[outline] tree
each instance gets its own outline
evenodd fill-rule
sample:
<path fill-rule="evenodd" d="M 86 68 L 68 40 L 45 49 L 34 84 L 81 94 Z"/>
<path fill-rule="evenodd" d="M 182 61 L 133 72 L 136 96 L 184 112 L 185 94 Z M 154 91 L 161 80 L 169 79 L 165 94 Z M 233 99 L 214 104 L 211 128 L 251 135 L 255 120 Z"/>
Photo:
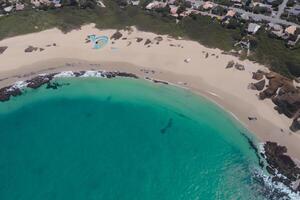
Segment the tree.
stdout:
<path fill-rule="evenodd" d="M 116 3 L 120 6 L 124 7 L 128 5 L 128 4 L 127 0 L 116 0 Z"/>
<path fill-rule="evenodd" d="M 154 11 L 161 13 L 163 15 L 161 16 L 165 16 L 164 17 L 169 15 L 170 11 L 170 8 L 171 7 L 167 6 L 162 8 L 158 8 Z"/>
<path fill-rule="evenodd" d="M 185 8 L 182 4 L 181 6 L 179 6 L 176 13 L 179 15 L 184 12 L 186 11 L 186 6 Z"/>

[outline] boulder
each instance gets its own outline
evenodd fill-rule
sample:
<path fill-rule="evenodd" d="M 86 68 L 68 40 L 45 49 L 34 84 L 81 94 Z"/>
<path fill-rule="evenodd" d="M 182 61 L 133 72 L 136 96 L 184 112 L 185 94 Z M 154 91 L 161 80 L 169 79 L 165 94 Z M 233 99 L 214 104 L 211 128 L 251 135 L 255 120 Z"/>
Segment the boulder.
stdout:
<path fill-rule="evenodd" d="M 264 150 L 266 158 L 267 164 L 268 162 L 268 167 L 267 169 L 270 174 L 271 171 L 271 174 L 275 174 L 276 170 L 279 174 L 286 176 L 289 181 L 290 182 L 285 182 L 285 184 L 289 183 L 293 181 L 296 181 L 300 175 L 300 169 L 291 158 L 287 155 L 286 156 L 287 149 L 286 147 L 278 145 L 277 143 L 267 141 L 264 145 Z"/>
<path fill-rule="evenodd" d="M 256 71 L 258 72 L 253 72 L 252 75 L 252 79 L 259 80 L 263 79 L 264 75 L 264 73 L 260 71 Z"/>
<path fill-rule="evenodd" d="M 27 87 L 34 89 L 38 88 L 43 85 L 50 82 L 57 73 L 52 73 L 54 74 L 51 74 L 43 76 L 39 76 L 35 77 L 30 80 L 26 81 L 27 83 Z"/>
<path fill-rule="evenodd" d="M 164 41 L 162 40 L 164 39 L 160 36 L 158 36 L 153 39 L 158 42 Z"/>
<path fill-rule="evenodd" d="M 231 61 L 229 61 L 226 67 L 226 69 L 231 68 L 233 67 L 235 63 L 234 62 L 232 59 Z"/>
<path fill-rule="evenodd" d="M 150 39 L 147 39 L 144 44 L 145 45 L 151 44 L 152 43 Z"/>
<path fill-rule="evenodd" d="M 111 36 L 110 40 L 111 39 L 118 40 L 119 39 L 123 36 L 121 32 L 117 31 Z"/>
<path fill-rule="evenodd" d="M 0 101 L 7 101 L 9 100 L 11 96 L 18 96 L 22 94 L 22 91 L 18 88 L 13 86 L 10 86 L 2 88 L 0 90 Z"/>
<path fill-rule="evenodd" d="M 30 45 L 30 46 L 27 47 L 24 51 L 27 53 L 34 52 L 32 51 L 36 51 L 39 49 L 36 47 L 34 47 Z"/>
<path fill-rule="evenodd" d="M 275 109 L 280 113 L 282 113 L 286 115 L 286 116 L 290 118 L 294 117 L 297 112 L 300 108 L 300 95 L 299 91 L 293 91 L 285 90 L 285 88 L 281 88 L 279 93 L 271 99 L 276 106 Z"/>
<path fill-rule="evenodd" d="M 300 130 L 300 116 L 298 116 L 294 118 L 292 123 L 290 127 L 289 127 L 291 131 L 295 132 L 299 130 Z"/>
<path fill-rule="evenodd" d="M 5 46 L 1 46 L 0 49 L 0 55 L 4 53 L 4 51 L 9 47 Z"/>
<path fill-rule="evenodd" d="M 142 41 L 144 39 L 142 38 L 138 38 L 140 37 L 136 38 L 136 40 L 138 43 Z"/>
<path fill-rule="evenodd" d="M 265 80 L 261 80 L 261 81 L 254 83 L 253 84 L 253 88 L 254 88 L 259 91 L 263 90 L 265 86 L 266 81 Z"/>
<path fill-rule="evenodd" d="M 238 70 L 242 71 L 245 70 L 245 69 L 244 65 L 237 63 L 236 63 L 234 67 Z"/>
<path fill-rule="evenodd" d="M 271 98 L 276 94 L 277 90 L 285 84 L 287 84 L 286 80 L 281 75 L 273 73 L 268 73 L 270 74 L 266 74 L 266 78 L 269 79 L 269 84 L 267 88 L 259 94 L 260 99 Z"/>

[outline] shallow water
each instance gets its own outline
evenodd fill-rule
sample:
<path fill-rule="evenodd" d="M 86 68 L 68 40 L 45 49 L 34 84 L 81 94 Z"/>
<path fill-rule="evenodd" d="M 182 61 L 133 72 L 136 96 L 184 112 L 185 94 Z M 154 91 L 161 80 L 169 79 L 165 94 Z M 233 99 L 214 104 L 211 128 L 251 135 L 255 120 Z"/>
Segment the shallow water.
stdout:
<path fill-rule="evenodd" d="M 227 199 L 265 199 L 262 194 L 263 186 L 256 181 L 253 174 L 259 168 L 256 156 L 241 132 L 248 134 L 246 130 L 235 121 L 224 111 L 212 103 L 188 91 L 170 86 L 158 85 L 149 82 L 122 78 L 113 80 L 90 78 L 66 78 L 57 80 L 57 82 L 66 84 L 55 90 L 42 87 L 36 90 L 28 90 L 22 95 L 0 105 L 0 199 L 5 200 L 20 199 L 41 200 L 48 199 L 77 200 L 102 199 L 106 200 L 113 199 L 144 199 Z"/>

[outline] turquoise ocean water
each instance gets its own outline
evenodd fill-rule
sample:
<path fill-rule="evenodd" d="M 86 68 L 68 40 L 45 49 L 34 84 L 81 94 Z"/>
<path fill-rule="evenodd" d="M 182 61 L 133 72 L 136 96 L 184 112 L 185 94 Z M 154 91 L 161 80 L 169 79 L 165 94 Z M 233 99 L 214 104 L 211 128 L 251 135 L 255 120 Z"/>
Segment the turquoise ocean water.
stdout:
<path fill-rule="evenodd" d="M 245 129 L 236 122 L 224 111 L 212 103 L 188 91 L 170 86 L 160 85 L 140 80 L 124 79 L 126 78 L 112 80 L 91 78 L 65 78 L 56 81 L 62 83 L 69 83 L 55 90 L 42 87 L 36 90 L 28 90 L 21 96 L 0 104 L 0 200 L 45 200 L 49 199 L 66 200 L 143 200 L 212 199 L 237 200 L 264 199 L 262 186 L 253 178 L 254 171 L 258 169 L 258 162 L 254 152 L 240 132 L 247 133 Z"/>

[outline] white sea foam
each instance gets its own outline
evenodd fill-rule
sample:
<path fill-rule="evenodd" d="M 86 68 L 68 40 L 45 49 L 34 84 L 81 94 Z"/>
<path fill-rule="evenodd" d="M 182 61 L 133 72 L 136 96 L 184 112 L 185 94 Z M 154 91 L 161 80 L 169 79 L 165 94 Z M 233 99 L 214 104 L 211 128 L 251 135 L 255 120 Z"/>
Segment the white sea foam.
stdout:
<path fill-rule="evenodd" d="M 75 74 L 71 71 L 64 71 L 62 72 L 61 72 L 57 74 L 54 76 L 55 78 L 60 77 L 75 77 Z"/>
<path fill-rule="evenodd" d="M 27 86 L 29 84 L 24 81 L 18 81 L 16 82 L 12 85 L 13 86 L 6 90 L 9 91 L 13 91 L 15 89 L 21 89 Z"/>
<path fill-rule="evenodd" d="M 258 142 L 258 148 L 260 153 L 265 154 L 264 144 L 266 144 L 264 142 L 260 142 L 259 144 Z"/>
<path fill-rule="evenodd" d="M 258 176 L 262 177 L 266 186 L 272 190 L 272 192 L 276 190 L 285 193 L 288 197 L 289 199 L 294 200 L 298 200 L 300 199 L 300 195 L 299 191 L 298 193 L 291 191 L 292 190 L 283 184 L 284 183 L 276 182 L 276 183 L 272 181 L 272 176 L 271 176 L 264 174 L 262 170 L 260 170 L 256 173 L 258 173 Z"/>
<path fill-rule="evenodd" d="M 276 183 L 272 181 L 273 176 L 269 175 L 266 175 L 262 170 L 258 170 L 258 176 L 262 177 L 266 186 L 272 190 L 273 191 L 277 190 L 281 192 L 286 193 L 290 200 L 299 200 L 300 198 L 300 194 L 298 191 L 297 193 L 292 191 L 291 189 L 282 183 L 278 182 L 276 182 Z M 259 152 L 265 155 L 264 142 L 262 142 L 258 144 L 258 146 Z M 275 172 L 276 176 L 282 178 L 287 178 L 281 174 L 280 175 L 276 169 Z"/>
<path fill-rule="evenodd" d="M 87 71 L 81 76 L 79 77 L 103 77 L 103 74 L 101 72 L 95 71 Z"/>

